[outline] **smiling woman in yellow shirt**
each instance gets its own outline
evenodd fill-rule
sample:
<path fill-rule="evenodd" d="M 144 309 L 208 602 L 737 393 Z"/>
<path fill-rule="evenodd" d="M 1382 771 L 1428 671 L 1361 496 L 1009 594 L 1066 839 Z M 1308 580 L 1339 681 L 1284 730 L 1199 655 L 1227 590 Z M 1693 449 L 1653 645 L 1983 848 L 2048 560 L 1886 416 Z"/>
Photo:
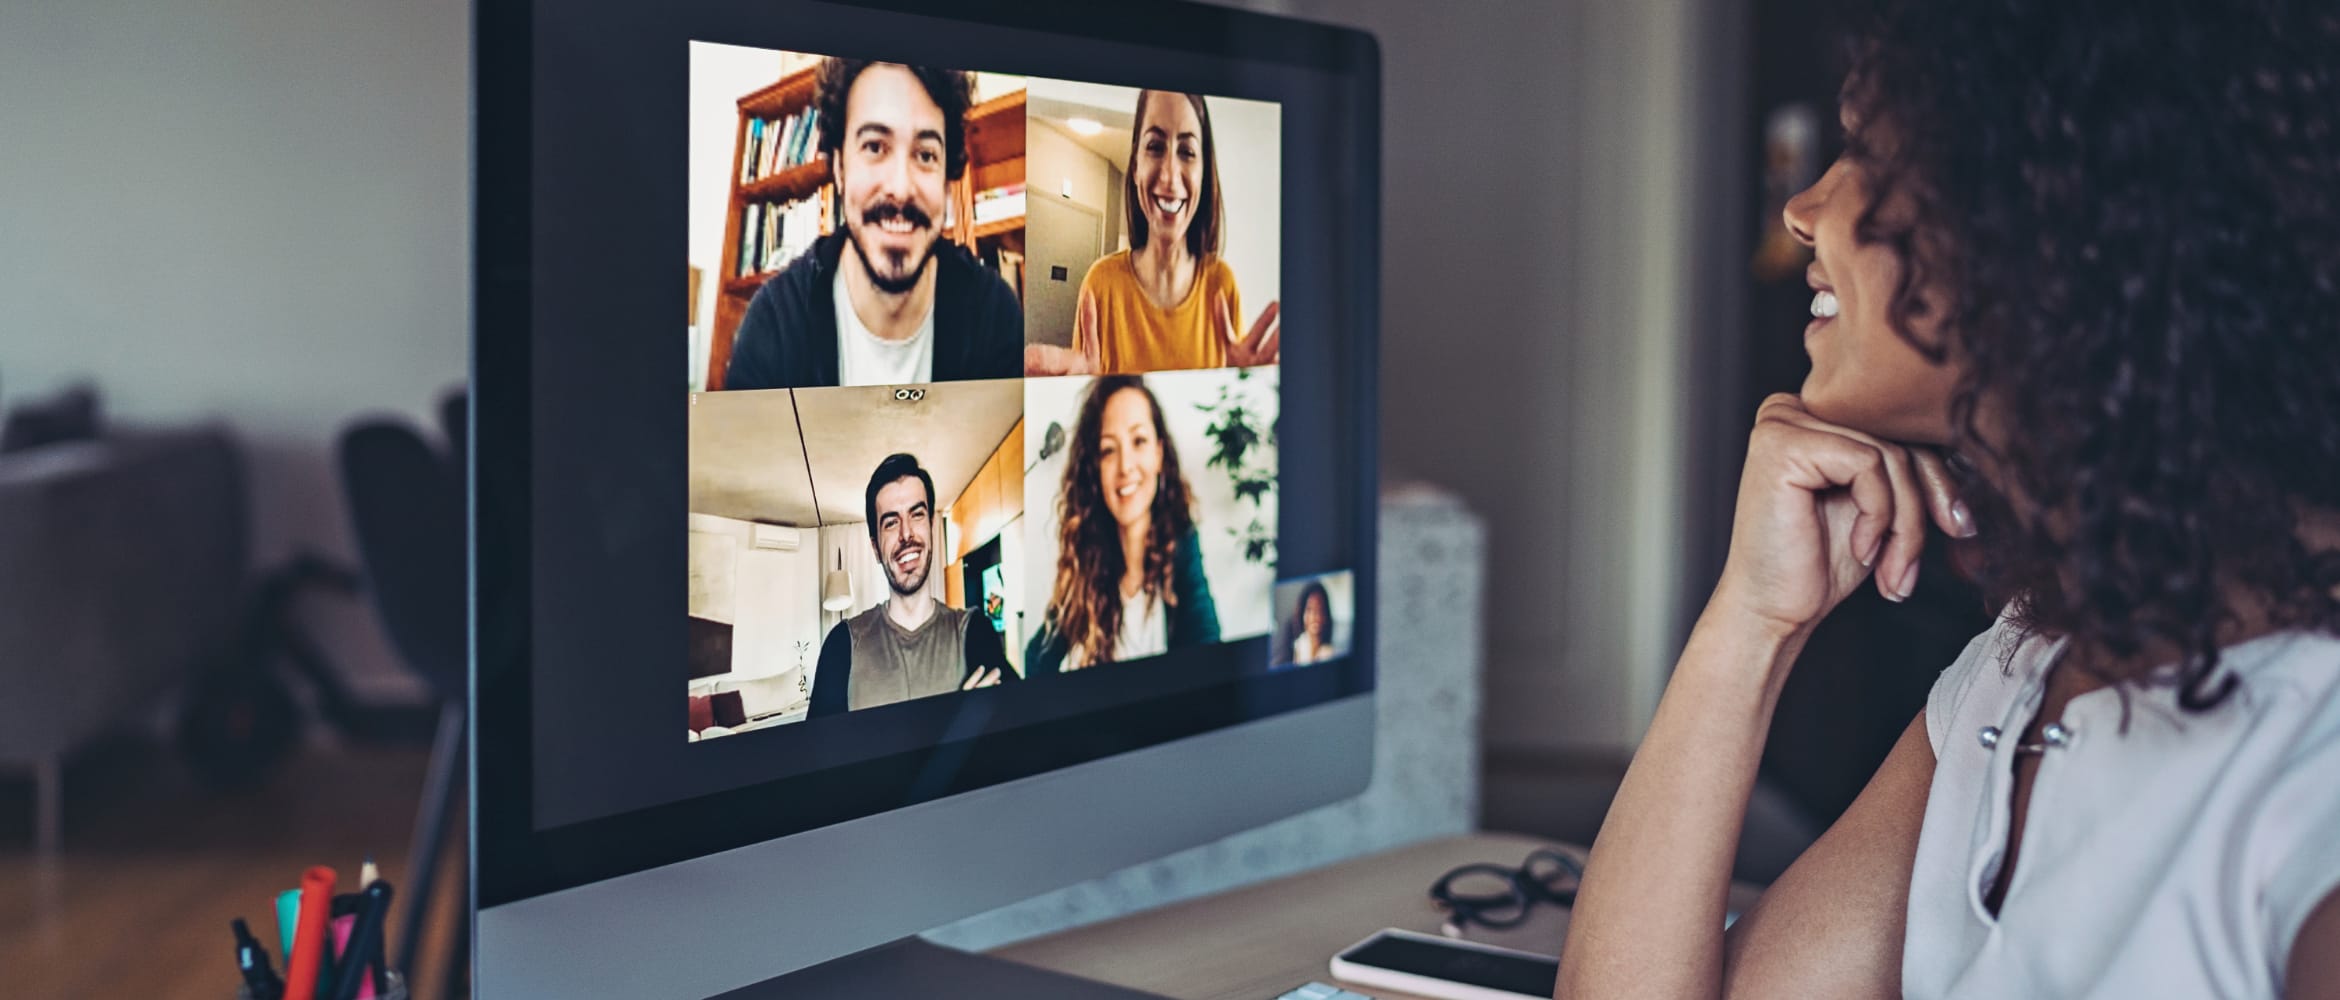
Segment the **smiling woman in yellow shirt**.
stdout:
<path fill-rule="evenodd" d="M 1027 375 L 1144 373 L 1154 371 L 1270 365 L 1280 356 L 1279 307 L 1272 303 L 1238 336 L 1243 313 L 1233 271 L 1222 258 L 1223 200 L 1207 104 L 1201 95 L 1144 90 L 1138 97 L 1123 200 L 1131 247 L 1098 260 L 1082 280 L 1072 348 L 1038 345 L 1027 348 Z"/>

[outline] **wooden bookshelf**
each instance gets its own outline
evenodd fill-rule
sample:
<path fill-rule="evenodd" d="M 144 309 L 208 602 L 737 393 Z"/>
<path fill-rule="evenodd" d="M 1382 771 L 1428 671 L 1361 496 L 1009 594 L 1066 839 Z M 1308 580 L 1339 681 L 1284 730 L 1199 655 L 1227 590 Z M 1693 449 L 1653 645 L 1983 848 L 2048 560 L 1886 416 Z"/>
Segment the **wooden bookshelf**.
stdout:
<path fill-rule="evenodd" d="M 719 282 L 705 384 L 709 390 L 719 389 L 730 358 L 734 334 L 757 289 L 772 275 L 772 271 L 741 275 L 741 247 L 746 211 L 750 205 L 780 206 L 807 198 L 819 198 L 821 234 L 830 231 L 830 170 L 826 158 L 817 154 L 809 161 L 742 183 L 751 143 L 751 122 L 756 119 L 775 121 L 810 111 L 817 94 L 818 63 L 785 75 L 773 83 L 739 98 L 733 160 L 731 164 Z"/>
<path fill-rule="evenodd" d="M 744 184 L 735 184 L 741 204 L 760 201 L 787 202 L 818 194 L 830 179 L 828 164 L 824 159 L 817 159 Z"/>
<path fill-rule="evenodd" d="M 746 183 L 740 181 L 749 149 L 752 119 L 780 120 L 809 111 L 816 97 L 818 64 L 794 72 L 737 100 L 738 120 L 719 280 L 705 384 L 709 390 L 721 389 L 737 328 L 756 292 L 776 271 L 740 274 L 741 244 L 746 208 L 757 204 L 779 206 L 809 198 L 819 199 L 820 235 L 828 235 L 834 224 L 834 191 L 829 163 L 821 156 Z M 1025 216 L 1020 215 L 973 224 L 973 206 L 975 193 L 1025 182 L 1026 93 L 1020 89 L 981 102 L 969 111 L 967 121 L 968 166 L 961 179 L 950 184 L 951 221 L 942 235 L 992 262 L 1003 249 L 1020 260 L 1025 244 Z M 1021 268 L 1010 280 L 1019 291 L 1024 285 Z"/>
<path fill-rule="evenodd" d="M 950 237 L 988 262 L 996 259 L 996 252 L 1005 249 L 1021 257 L 1025 249 L 1025 214 L 975 224 L 972 218 L 975 193 L 1026 183 L 1026 91 L 1020 89 L 986 100 L 970 110 L 967 131 L 969 166 L 961 182 L 954 186 L 955 223 Z M 1020 272 L 1009 280 L 1020 291 L 1025 285 Z"/>

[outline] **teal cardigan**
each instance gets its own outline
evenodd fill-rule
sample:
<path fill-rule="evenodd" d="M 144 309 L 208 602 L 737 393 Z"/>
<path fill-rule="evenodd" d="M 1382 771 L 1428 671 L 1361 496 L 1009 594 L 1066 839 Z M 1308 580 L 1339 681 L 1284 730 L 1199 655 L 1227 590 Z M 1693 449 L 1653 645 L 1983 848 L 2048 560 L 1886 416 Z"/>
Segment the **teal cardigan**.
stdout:
<path fill-rule="evenodd" d="M 1178 557 L 1171 567 L 1170 582 L 1175 602 L 1168 610 L 1168 646 L 1172 650 L 1220 642 L 1221 635 L 1219 622 L 1200 551 L 1199 531 L 1190 527 L 1177 545 Z M 1026 677 L 1059 673 L 1070 651 L 1070 642 L 1057 632 L 1050 620 L 1027 643 L 1023 671 Z"/>

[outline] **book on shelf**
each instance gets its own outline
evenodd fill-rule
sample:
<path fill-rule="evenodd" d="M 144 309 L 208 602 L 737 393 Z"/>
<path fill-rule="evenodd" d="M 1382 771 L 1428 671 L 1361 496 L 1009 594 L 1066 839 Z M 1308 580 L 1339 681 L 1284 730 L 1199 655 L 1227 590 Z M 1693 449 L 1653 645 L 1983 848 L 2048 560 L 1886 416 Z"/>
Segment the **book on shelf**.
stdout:
<path fill-rule="evenodd" d="M 974 225 L 980 226 L 991 222 L 1024 216 L 1026 209 L 1025 185 L 1020 183 L 980 191 L 974 196 L 971 214 Z"/>
<path fill-rule="evenodd" d="M 806 250 L 820 236 L 822 201 L 817 196 L 784 203 L 752 202 L 742 208 L 741 234 L 736 277 L 746 277 L 779 269 Z"/>
<path fill-rule="evenodd" d="M 778 119 L 758 117 L 749 118 L 744 153 L 741 158 L 741 184 L 751 183 L 811 161 L 816 154 L 819 115 L 817 107 Z"/>

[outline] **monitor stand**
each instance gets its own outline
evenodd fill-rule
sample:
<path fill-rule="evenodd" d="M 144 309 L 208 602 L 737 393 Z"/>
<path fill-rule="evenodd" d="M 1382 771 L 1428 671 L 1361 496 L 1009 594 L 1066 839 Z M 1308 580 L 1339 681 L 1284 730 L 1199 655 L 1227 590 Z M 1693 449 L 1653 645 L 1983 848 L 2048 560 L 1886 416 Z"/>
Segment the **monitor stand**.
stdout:
<path fill-rule="evenodd" d="M 965 952 L 909 937 L 720 995 L 712 1000 L 865 1000 L 872 998 L 947 997 L 956 1000 L 1163 1000 L 1158 996 L 988 956 Z"/>

